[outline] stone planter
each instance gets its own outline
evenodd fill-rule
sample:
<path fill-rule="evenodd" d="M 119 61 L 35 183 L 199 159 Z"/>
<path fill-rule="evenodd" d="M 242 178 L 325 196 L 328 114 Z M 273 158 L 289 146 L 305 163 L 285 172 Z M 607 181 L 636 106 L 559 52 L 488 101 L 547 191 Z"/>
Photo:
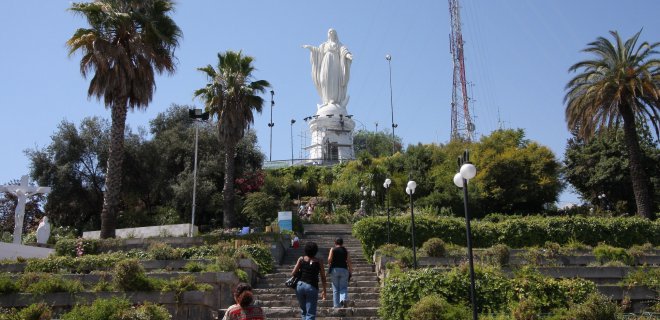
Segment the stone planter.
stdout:
<path fill-rule="evenodd" d="M 217 309 L 213 305 L 216 298 L 207 292 L 191 291 L 182 293 L 178 298 L 174 292 L 105 292 L 93 293 L 89 292 L 77 293 L 53 293 L 37 295 L 20 293 L 7 295 L 2 295 L 2 299 L 0 299 L 0 307 L 10 308 L 11 307 L 24 307 L 33 303 L 42 302 L 46 303 L 57 312 L 70 309 L 69 307 L 79 304 L 88 304 L 98 299 L 107 299 L 113 297 L 125 297 L 134 304 L 138 304 L 147 301 L 163 305 L 173 315 L 172 320 L 183 320 L 190 319 L 211 320 L 217 318 Z"/>

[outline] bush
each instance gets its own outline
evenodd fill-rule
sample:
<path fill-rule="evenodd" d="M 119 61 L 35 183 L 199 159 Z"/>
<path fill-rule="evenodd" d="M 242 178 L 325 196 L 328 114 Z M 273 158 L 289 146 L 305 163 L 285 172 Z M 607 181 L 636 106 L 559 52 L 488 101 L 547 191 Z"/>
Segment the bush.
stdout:
<path fill-rule="evenodd" d="M 262 274 L 268 274 L 272 272 L 274 267 L 273 262 L 274 259 L 272 255 L 269 247 L 263 244 L 254 244 L 250 245 L 241 246 L 238 251 L 247 253 L 250 258 L 259 266 L 259 272 Z"/>
<path fill-rule="evenodd" d="M 216 264 L 218 267 L 218 272 L 234 272 L 238 267 L 236 260 L 236 259 L 230 256 L 224 255 L 219 255 L 216 260 Z"/>
<path fill-rule="evenodd" d="M 484 258 L 487 262 L 497 266 L 504 266 L 508 265 L 510 256 L 509 248 L 505 245 L 499 244 L 485 250 L 484 254 Z"/>
<path fill-rule="evenodd" d="M 438 294 L 451 304 L 460 304 L 467 305 L 469 301 L 470 280 L 468 267 L 464 265 L 447 271 L 443 269 L 430 269 L 414 270 L 403 273 L 397 273 L 387 278 L 381 290 L 379 316 L 384 320 L 398 320 L 404 318 L 410 308 L 424 297 L 433 294 Z M 502 310 L 507 304 L 511 296 L 511 288 L 510 281 L 497 269 L 485 266 L 476 266 L 475 271 L 476 286 L 479 291 L 479 312 Z"/>
<path fill-rule="evenodd" d="M 119 262 L 114 269 L 113 282 L 114 288 L 125 291 L 150 291 L 154 288 L 147 277 L 146 277 L 144 269 L 138 261 L 134 259 L 127 259 Z"/>
<path fill-rule="evenodd" d="M 586 320 L 617 320 L 617 314 L 620 313 L 617 304 L 601 294 L 597 293 L 591 293 L 583 303 L 573 305 L 567 310 L 549 318 L 549 320 L 571 320 L 575 319 Z"/>
<path fill-rule="evenodd" d="M 20 311 L 18 315 L 21 320 L 51 320 L 53 312 L 47 304 L 42 302 L 40 303 L 32 304 Z"/>
<path fill-rule="evenodd" d="M 0 275 L 0 295 L 4 294 L 8 294 L 15 293 L 19 291 L 19 288 L 17 287 L 15 282 L 7 275 Z"/>
<path fill-rule="evenodd" d="M 405 247 L 392 244 L 386 244 L 381 246 L 377 251 L 376 249 L 376 254 L 395 258 L 399 263 L 401 267 L 411 267 L 413 260 L 412 250 Z"/>
<path fill-rule="evenodd" d="M 205 270 L 206 268 L 206 264 L 196 261 L 190 261 L 184 265 L 183 270 L 187 272 L 201 272 Z"/>
<path fill-rule="evenodd" d="M 64 279 L 60 276 L 43 273 L 26 273 L 21 276 L 17 282 L 17 285 L 21 292 L 37 294 L 41 294 L 61 292 L 65 292 L 74 293 L 83 291 L 83 287 L 80 281 L 76 280 L 68 280 Z"/>
<path fill-rule="evenodd" d="M 572 279 L 556 279 L 545 276 L 534 269 L 527 267 L 518 270 L 511 282 L 513 290 L 513 301 L 522 301 L 530 299 L 534 299 L 535 304 L 541 312 L 545 313 L 558 308 L 566 308 L 572 303 L 583 303 L 589 295 L 597 291 L 595 284 L 590 281 L 578 278 Z"/>
<path fill-rule="evenodd" d="M 106 320 L 110 319 L 121 320 L 140 320 L 144 319 L 153 320 L 168 320 L 172 317 L 165 308 L 146 301 L 143 305 L 133 308 L 130 302 L 125 298 L 114 297 L 109 299 L 100 299 L 96 300 L 90 305 L 77 305 L 72 310 L 61 317 L 62 320 Z"/>
<path fill-rule="evenodd" d="M 618 248 L 603 244 L 601 244 L 594 248 L 593 253 L 596 259 L 600 264 L 604 264 L 610 261 L 619 261 L 624 263 L 628 265 L 632 265 L 634 261 L 633 257 L 627 253 L 625 249 L 621 248 Z"/>
<path fill-rule="evenodd" d="M 235 273 L 239 279 L 240 282 L 250 283 L 247 272 L 241 269 L 236 269 Z"/>
<path fill-rule="evenodd" d="M 417 320 L 417 319 L 434 320 L 470 320 L 472 314 L 468 308 L 462 305 L 454 305 L 450 304 L 441 296 L 437 294 L 433 294 L 423 298 L 413 306 L 411 308 L 408 312 L 406 319 Z"/>
<path fill-rule="evenodd" d="M 149 246 L 148 251 L 152 257 L 156 260 L 177 260 L 182 258 L 182 252 L 179 250 L 173 248 L 169 245 L 165 243 L 161 242 L 152 242 Z"/>
<path fill-rule="evenodd" d="M 170 320 L 172 317 L 165 307 L 160 306 L 149 302 L 145 302 L 144 304 L 136 308 L 132 308 L 120 310 L 117 315 L 114 319 L 127 320 L 141 320 L 145 319 L 152 320 Z"/>
<path fill-rule="evenodd" d="M 444 257 L 446 253 L 445 242 L 438 238 L 432 238 L 423 243 L 422 250 L 430 257 Z"/>
<path fill-rule="evenodd" d="M 189 291 L 207 291 L 212 290 L 212 286 L 208 284 L 198 283 L 195 277 L 191 275 L 183 275 L 176 279 L 166 282 L 163 287 L 161 291 L 165 292 L 172 291 L 176 294 L 178 300 L 184 292 Z"/>

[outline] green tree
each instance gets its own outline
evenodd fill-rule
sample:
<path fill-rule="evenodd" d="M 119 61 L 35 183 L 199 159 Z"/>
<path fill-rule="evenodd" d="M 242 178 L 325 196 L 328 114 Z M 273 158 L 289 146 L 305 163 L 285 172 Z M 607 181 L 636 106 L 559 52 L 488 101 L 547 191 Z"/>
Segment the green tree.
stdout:
<path fill-rule="evenodd" d="M 71 54 L 80 51 L 82 55 L 80 70 L 84 78 L 94 72 L 88 90 L 88 95 L 99 99 L 103 98 L 105 106 L 110 109 L 112 122 L 103 207 L 101 214 L 101 238 L 115 238 L 116 218 L 120 206 L 125 125 L 128 108 L 145 108 L 151 100 L 155 86 L 155 73 L 173 73 L 175 69 L 174 51 L 182 34 L 179 28 L 168 14 L 173 10 L 173 2 L 169 0 L 101 0 L 88 3 L 72 3 L 70 10 L 85 17 L 90 28 L 79 28 L 67 42 Z"/>
<path fill-rule="evenodd" d="M 583 51 L 596 55 L 594 59 L 579 62 L 570 67 L 569 72 L 579 72 L 566 86 L 567 92 L 565 97 L 566 107 L 565 113 L 569 130 L 574 131 L 578 137 L 589 139 L 596 133 L 618 126 L 622 121 L 625 142 L 628 149 L 631 179 L 638 213 L 642 217 L 653 218 L 653 205 L 648 174 L 644 170 L 641 150 L 637 132 L 638 126 L 642 123 L 650 122 L 656 130 L 657 137 L 660 120 L 660 61 L 655 57 L 657 53 L 656 49 L 660 44 L 644 42 L 637 46 L 637 42 L 641 31 L 624 42 L 616 31 L 609 32 L 614 38 L 614 43 L 600 36 Z"/>
<path fill-rule="evenodd" d="M 277 217 L 278 204 L 275 198 L 263 192 L 255 192 L 247 194 L 242 212 L 243 215 L 249 218 L 251 225 L 259 227 L 264 227 L 274 221 Z"/>
<path fill-rule="evenodd" d="M 472 160 L 477 168 L 477 175 L 471 182 L 478 191 L 475 195 L 484 214 L 496 212 L 507 213 L 536 213 L 544 210 L 544 206 L 556 202 L 559 193 L 563 187 L 559 178 L 561 166 L 550 149 L 525 139 L 523 130 L 496 130 L 490 136 L 482 137 L 471 156 Z"/>
<path fill-rule="evenodd" d="M 359 156 L 363 153 L 369 153 L 373 158 L 388 156 L 392 154 L 392 136 L 385 131 L 379 132 L 375 132 L 363 130 L 359 130 L 354 134 L 353 139 L 354 150 L 355 154 Z M 395 135 L 394 138 L 394 143 L 395 151 L 398 152 L 402 151 L 402 145 L 401 138 Z"/>
<path fill-rule="evenodd" d="M 210 65 L 198 69 L 206 74 L 209 81 L 205 87 L 195 91 L 193 96 L 201 98 L 206 105 L 206 110 L 217 117 L 220 145 L 225 147 L 225 171 L 223 193 L 224 206 L 223 211 L 223 227 L 237 227 L 237 216 L 235 212 L 235 192 L 234 187 L 236 148 L 238 141 L 243 137 L 248 125 L 254 122 L 254 111 L 261 112 L 263 105 L 263 99 L 258 94 L 263 93 L 270 84 L 264 80 L 258 80 L 252 81 L 252 74 L 255 70 L 252 64 L 253 58 L 249 56 L 243 56 L 241 52 L 228 51 L 224 53 L 218 53 L 218 60 L 217 69 Z"/>
<path fill-rule="evenodd" d="M 564 179 L 572 185 L 582 198 L 602 210 L 613 211 L 619 213 L 627 212 L 632 213 L 636 212 L 634 195 L 629 170 L 629 155 L 623 137 L 623 130 L 618 130 L 612 134 L 596 136 L 588 141 L 575 137 L 568 140 L 564 158 Z M 642 133 L 639 138 L 641 147 L 644 170 L 651 176 L 651 183 L 655 202 L 660 201 L 660 151 L 650 135 L 646 133 Z"/>
<path fill-rule="evenodd" d="M 99 213 L 103 205 L 103 190 L 105 186 L 105 175 L 108 153 L 110 125 L 108 121 L 95 117 L 89 117 L 82 120 L 78 128 L 72 123 L 65 120 L 58 125 L 58 129 L 51 137 L 51 144 L 41 149 L 30 149 L 25 152 L 30 162 L 31 176 L 42 185 L 51 186 L 52 189 L 48 196 L 48 201 L 45 205 L 45 209 L 54 225 L 63 226 L 75 226 L 79 231 L 86 228 L 93 229 L 100 227 Z"/>

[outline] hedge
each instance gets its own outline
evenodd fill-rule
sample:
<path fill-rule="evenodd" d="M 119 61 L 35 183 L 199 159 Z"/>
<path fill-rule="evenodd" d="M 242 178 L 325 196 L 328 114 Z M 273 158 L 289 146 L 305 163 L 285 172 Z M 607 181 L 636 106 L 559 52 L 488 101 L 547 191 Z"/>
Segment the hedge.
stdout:
<path fill-rule="evenodd" d="M 583 303 L 590 294 L 597 291 L 595 283 L 582 279 L 554 279 L 543 276 L 533 270 L 525 270 L 512 279 L 508 279 L 499 269 L 491 266 L 477 265 L 475 269 L 475 279 L 477 291 L 477 305 L 480 313 L 497 313 L 506 312 L 511 306 L 522 299 L 533 297 L 541 302 L 541 312 L 547 312 L 556 308 L 565 308 L 572 303 Z M 379 316 L 384 320 L 395 320 L 408 319 L 408 310 L 425 296 L 437 294 L 453 305 L 470 305 L 469 295 L 470 281 L 467 266 L 463 265 L 450 270 L 433 268 L 396 273 L 386 279 L 383 287 L 380 292 L 380 301 Z"/>
<path fill-rule="evenodd" d="M 613 218 L 572 216 L 568 217 L 552 217 L 529 216 L 495 221 L 471 221 L 473 243 L 475 247 L 487 248 L 497 244 L 504 244 L 512 248 L 520 248 L 544 245 L 548 241 L 565 244 L 571 241 L 578 241 L 588 245 L 595 246 L 602 242 L 613 246 L 627 248 L 649 242 L 655 245 L 660 245 L 660 220 L 653 221 L 636 217 L 617 217 Z M 439 238 L 448 243 L 466 246 L 466 239 L 464 219 L 451 217 L 431 217 L 422 215 L 415 218 L 415 245 L 419 247 L 430 238 Z M 376 249 L 387 242 L 387 217 L 370 217 L 361 220 L 353 225 L 353 235 L 361 241 L 366 256 L 371 257 Z M 391 243 L 411 247 L 411 230 L 410 215 L 391 218 Z"/>

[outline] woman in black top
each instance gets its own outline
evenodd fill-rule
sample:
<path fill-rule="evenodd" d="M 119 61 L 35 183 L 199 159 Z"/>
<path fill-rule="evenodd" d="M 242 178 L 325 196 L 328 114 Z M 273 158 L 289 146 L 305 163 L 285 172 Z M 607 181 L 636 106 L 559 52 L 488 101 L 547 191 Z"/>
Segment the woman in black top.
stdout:
<path fill-rule="evenodd" d="M 331 278 L 333 293 L 333 307 L 337 308 L 342 307 L 347 307 L 348 301 L 348 283 L 352 273 L 352 265 L 348 251 L 343 245 L 343 239 L 338 237 L 335 241 L 335 247 L 331 249 L 328 257 L 329 271 Z"/>
<path fill-rule="evenodd" d="M 323 289 L 321 295 L 322 299 L 326 300 L 326 278 L 323 264 L 315 257 L 318 251 L 318 247 L 316 243 L 312 242 L 307 242 L 304 248 L 305 256 L 299 258 L 292 272 L 292 276 L 296 274 L 300 269 L 301 277 L 296 289 L 296 294 L 302 313 L 302 320 L 315 320 L 318 301 L 318 294 L 319 290 L 318 285 L 319 275 L 322 281 Z"/>

